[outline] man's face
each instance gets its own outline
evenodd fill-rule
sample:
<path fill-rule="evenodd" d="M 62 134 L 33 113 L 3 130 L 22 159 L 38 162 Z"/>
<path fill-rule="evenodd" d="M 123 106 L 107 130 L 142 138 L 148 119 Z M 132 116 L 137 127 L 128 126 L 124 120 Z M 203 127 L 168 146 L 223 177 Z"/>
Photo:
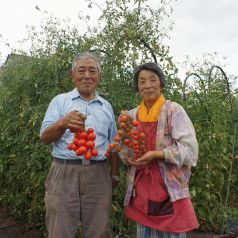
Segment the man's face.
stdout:
<path fill-rule="evenodd" d="M 91 99 L 91 97 L 94 97 L 94 93 L 96 88 L 100 81 L 100 76 L 96 61 L 93 59 L 81 59 L 83 60 L 78 60 L 75 68 L 73 72 L 72 73 L 73 81 L 78 90 L 82 96 L 86 99 Z"/>

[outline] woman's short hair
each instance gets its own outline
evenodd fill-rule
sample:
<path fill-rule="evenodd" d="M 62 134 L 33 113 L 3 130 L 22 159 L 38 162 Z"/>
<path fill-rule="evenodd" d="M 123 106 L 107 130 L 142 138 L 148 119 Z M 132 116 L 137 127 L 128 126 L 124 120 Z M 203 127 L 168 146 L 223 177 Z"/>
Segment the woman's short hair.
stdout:
<path fill-rule="evenodd" d="M 147 62 L 149 63 L 145 63 L 138 66 L 133 70 L 133 76 L 134 74 L 133 82 L 135 90 L 138 91 L 138 78 L 139 74 L 142 70 L 146 70 L 154 72 L 159 78 L 160 82 L 161 88 L 164 88 L 165 84 L 165 78 L 166 78 L 164 73 L 160 67 L 155 63 L 151 62 Z"/>

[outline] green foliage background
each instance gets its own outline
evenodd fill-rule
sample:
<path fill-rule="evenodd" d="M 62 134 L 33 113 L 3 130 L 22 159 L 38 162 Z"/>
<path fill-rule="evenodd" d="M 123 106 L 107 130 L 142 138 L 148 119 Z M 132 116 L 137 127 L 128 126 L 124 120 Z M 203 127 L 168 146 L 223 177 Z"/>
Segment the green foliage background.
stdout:
<path fill-rule="evenodd" d="M 184 85 L 177 77 L 177 70 L 169 53 L 169 47 L 162 44 L 162 40 L 166 35 L 166 30 L 161 27 L 164 18 L 168 17 L 169 6 L 167 1 L 161 1 L 160 9 L 152 9 L 146 5 L 146 1 L 107 1 L 107 6 L 99 20 L 98 28 L 89 28 L 87 33 L 80 34 L 80 29 L 71 28 L 57 19 L 46 18 L 39 33 L 32 27 L 28 33 L 32 43 L 31 55 L 20 56 L 9 62 L 0 71 L 0 110 L 1 126 L 0 143 L 1 147 L 0 160 L 0 201 L 2 205 L 7 206 L 14 216 L 26 220 L 30 227 L 37 227 L 45 236 L 44 214 L 44 183 L 51 161 L 51 146 L 41 145 L 39 138 L 39 130 L 46 110 L 51 99 L 57 94 L 71 90 L 73 86 L 69 74 L 74 53 L 91 50 L 100 55 L 103 60 L 103 70 L 102 81 L 98 89 L 101 95 L 112 103 L 116 116 L 123 110 L 129 109 L 137 105 L 139 101 L 138 95 L 134 92 L 132 84 L 132 73 L 133 67 L 142 62 L 151 61 L 157 61 L 167 75 L 166 97 L 176 101 L 184 106 L 195 126 L 200 147 L 200 153 L 197 167 L 193 168 L 190 188 L 194 206 L 201 225 L 199 229 L 219 232 L 222 226 L 226 231 L 229 227 L 229 219 L 237 218 L 238 208 L 237 167 L 237 114 L 237 98 L 232 90 L 232 85 L 227 85 L 226 79 L 218 68 L 210 76 L 210 70 L 213 66 L 213 61 L 205 60 L 203 65 L 197 64 L 192 65 L 193 75 L 189 75 L 187 82 L 192 79 L 193 84 Z M 123 202 L 125 191 L 125 183 L 126 167 L 122 165 L 120 186 L 114 191 L 111 221 L 114 237 L 132 237 L 135 228 L 133 223 L 126 220 L 123 215 Z M 201 76 L 198 81 L 195 74 Z"/>

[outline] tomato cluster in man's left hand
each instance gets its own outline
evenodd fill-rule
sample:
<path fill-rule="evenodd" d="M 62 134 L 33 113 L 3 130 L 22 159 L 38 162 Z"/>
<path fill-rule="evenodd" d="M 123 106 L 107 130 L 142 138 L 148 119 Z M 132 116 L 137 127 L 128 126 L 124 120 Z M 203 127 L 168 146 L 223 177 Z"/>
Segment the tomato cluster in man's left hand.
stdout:
<path fill-rule="evenodd" d="M 85 160 L 90 160 L 93 156 L 97 156 L 98 155 L 98 151 L 95 147 L 96 134 L 94 133 L 94 129 L 92 128 L 88 128 L 86 131 L 84 127 L 80 127 L 77 131 L 78 132 L 74 132 L 74 137 L 73 142 L 68 145 L 68 149 L 70 150 L 74 150 L 77 156 L 81 156 L 83 155 Z"/>

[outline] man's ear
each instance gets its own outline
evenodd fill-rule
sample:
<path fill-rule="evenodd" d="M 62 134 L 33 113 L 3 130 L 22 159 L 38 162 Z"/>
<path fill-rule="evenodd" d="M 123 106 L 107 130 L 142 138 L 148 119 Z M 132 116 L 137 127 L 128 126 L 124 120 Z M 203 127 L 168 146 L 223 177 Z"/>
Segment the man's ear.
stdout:
<path fill-rule="evenodd" d="M 69 71 L 69 75 L 73 80 L 74 72 L 73 70 L 72 70 Z"/>
<path fill-rule="evenodd" d="M 74 70 L 70 70 L 69 73 L 69 75 L 73 84 L 75 83 L 74 77 L 75 71 Z"/>

